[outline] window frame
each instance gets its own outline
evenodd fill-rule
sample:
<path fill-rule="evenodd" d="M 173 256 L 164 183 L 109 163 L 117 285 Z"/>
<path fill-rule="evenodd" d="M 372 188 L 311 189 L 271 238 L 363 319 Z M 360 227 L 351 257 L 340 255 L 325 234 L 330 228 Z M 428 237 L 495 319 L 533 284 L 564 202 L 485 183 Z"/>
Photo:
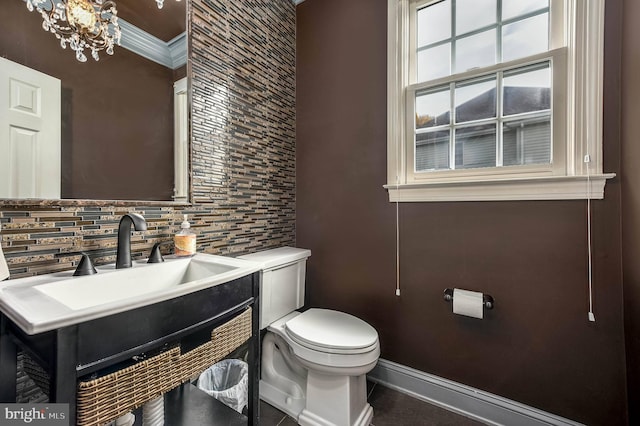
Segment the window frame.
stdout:
<path fill-rule="evenodd" d="M 438 0 L 388 0 L 388 100 L 387 189 L 391 201 L 467 201 L 490 200 L 529 200 L 603 198 L 606 179 L 616 175 L 602 173 L 602 114 L 604 19 L 604 0 L 550 0 L 550 27 L 555 28 L 551 33 L 549 51 L 523 58 L 457 74 L 422 83 L 411 84 L 416 72 L 412 57 L 414 51 L 415 27 L 409 24 L 416 10 Z M 549 60 L 552 65 L 552 163 L 543 165 L 526 165 L 419 172 L 414 171 L 415 144 L 414 140 L 415 92 L 421 90 L 545 61 Z M 588 164 L 584 161 L 587 154 L 590 160 Z"/>

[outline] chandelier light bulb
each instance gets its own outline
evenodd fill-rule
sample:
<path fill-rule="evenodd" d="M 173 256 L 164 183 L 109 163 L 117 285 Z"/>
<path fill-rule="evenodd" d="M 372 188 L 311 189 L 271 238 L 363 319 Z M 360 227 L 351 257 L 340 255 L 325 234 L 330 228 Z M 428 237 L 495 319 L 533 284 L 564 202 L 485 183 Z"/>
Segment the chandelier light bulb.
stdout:
<path fill-rule="evenodd" d="M 95 10 L 93 6 L 86 0 L 68 0 L 66 11 L 69 24 L 80 30 L 93 32 L 97 21 Z"/>

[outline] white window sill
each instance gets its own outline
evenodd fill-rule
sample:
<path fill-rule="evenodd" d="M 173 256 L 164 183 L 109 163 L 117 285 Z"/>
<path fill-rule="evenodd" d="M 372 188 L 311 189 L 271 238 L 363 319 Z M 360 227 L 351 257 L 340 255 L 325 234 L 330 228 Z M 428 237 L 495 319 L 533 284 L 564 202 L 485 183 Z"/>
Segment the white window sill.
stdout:
<path fill-rule="evenodd" d="M 589 176 L 569 176 L 524 178 L 504 180 L 481 180 L 449 182 L 403 184 L 399 185 L 390 184 L 383 186 L 388 190 L 390 202 L 434 202 L 457 201 L 502 201 L 525 200 L 603 199 L 606 180 L 615 177 L 615 173 L 610 173 Z"/>

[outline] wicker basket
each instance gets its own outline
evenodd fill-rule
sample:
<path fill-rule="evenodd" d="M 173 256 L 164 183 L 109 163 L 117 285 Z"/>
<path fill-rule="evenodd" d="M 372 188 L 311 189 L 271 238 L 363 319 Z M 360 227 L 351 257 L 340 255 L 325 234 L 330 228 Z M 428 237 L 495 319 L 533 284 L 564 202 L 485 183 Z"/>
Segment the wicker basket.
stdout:
<path fill-rule="evenodd" d="M 211 332 L 211 340 L 182 355 L 177 347 L 118 371 L 90 381 L 78 382 L 77 399 L 77 425 L 99 425 L 107 423 L 155 398 L 164 394 L 179 385 L 196 377 L 211 365 L 225 357 L 251 337 L 251 308 Z"/>

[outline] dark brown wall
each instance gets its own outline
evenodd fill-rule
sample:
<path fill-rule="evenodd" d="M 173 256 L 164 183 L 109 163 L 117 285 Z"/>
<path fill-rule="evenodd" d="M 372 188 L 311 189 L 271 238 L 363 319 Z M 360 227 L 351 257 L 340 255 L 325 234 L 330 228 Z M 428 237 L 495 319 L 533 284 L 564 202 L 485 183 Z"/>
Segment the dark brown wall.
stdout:
<path fill-rule="evenodd" d="M 0 26 L 6 36 L 0 37 L 0 56 L 61 79 L 63 120 L 62 137 L 62 198 L 170 200 L 173 193 L 173 71 L 117 46 L 113 57 L 101 52 L 99 63 L 90 57 L 86 63 L 79 63 L 70 48 L 63 50 L 55 36 L 42 30 L 42 19 L 36 11 L 29 13 L 23 1 L 3 1 L 0 7 Z"/>
<path fill-rule="evenodd" d="M 622 86 L 624 90 L 622 94 L 622 168 L 621 182 L 623 202 L 622 203 L 622 217 L 623 231 L 622 235 L 623 259 L 625 328 L 627 356 L 627 372 L 629 399 L 629 414 L 630 424 L 640 424 L 640 351 L 640 184 L 640 168 L 638 164 L 640 157 L 640 145 L 637 138 L 640 133 L 640 82 L 638 78 L 640 74 L 640 28 L 637 24 L 640 14 L 640 3 L 634 0 L 624 0 L 624 7 L 622 58 Z"/>
<path fill-rule="evenodd" d="M 382 186 L 386 181 L 386 0 L 306 0 L 297 7 L 297 246 L 312 249 L 307 278 L 310 305 L 339 309 L 362 317 L 376 327 L 380 335 L 383 358 L 506 397 L 590 425 L 626 424 L 625 359 L 621 283 L 620 184 L 616 178 L 607 183 L 605 200 L 593 202 L 594 281 L 595 323 L 588 323 L 586 201 L 407 203 L 400 204 L 401 297 L 395 297 L 395 208 Z M 619 97 L 621 0 L 607 0 L 604 140 L 605 172 L 619 172 Z M 493 294 L 497 307 L 482 321 L 453 315 L 441 296 L 445 287 L 458 287 Z"/>

